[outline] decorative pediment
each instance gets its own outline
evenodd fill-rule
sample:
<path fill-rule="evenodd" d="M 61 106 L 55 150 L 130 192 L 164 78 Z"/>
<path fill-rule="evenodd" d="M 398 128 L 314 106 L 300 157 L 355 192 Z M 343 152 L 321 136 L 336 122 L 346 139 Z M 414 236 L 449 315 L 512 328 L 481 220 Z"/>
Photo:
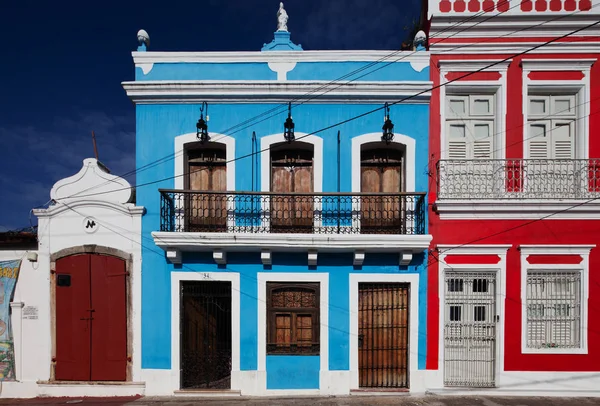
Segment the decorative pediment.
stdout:
<path fill-rule="evenodd" d="M 93 158 L 88 158 L 83 161 L 83 165 L 81 169 L 77 174 L 63 179 L 55 183 L 51 191 L 51 198 L 56 201 L 63 202 L 86 200 L 102 201 L 125 204 L 129 202 L 132 192 L 131 186 L 127 180 L 111 174 L 103 165 Z"/>

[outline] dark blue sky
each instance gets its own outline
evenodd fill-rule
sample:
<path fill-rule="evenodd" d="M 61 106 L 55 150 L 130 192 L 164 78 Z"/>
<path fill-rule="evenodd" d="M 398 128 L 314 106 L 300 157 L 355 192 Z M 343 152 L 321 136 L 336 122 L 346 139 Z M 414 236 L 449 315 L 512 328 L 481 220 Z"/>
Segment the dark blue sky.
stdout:
<path fill-rule="evenodd" d="M 151 38 L 151 50 L 170 51 L 259 51 L 263 44 L 272 41 L 279 1 L 273 0 L 120 1 L 108 0 L 99 2 L 20 0 L 4 1 L 0 10 L 0 78 L 0 143 L 3 155 L 0 165 L 0 230 L 28 227 L 30 209 L 47 203 L 53 183 L 78 171 L 84 158 L 94 156 L 90 132 L 96 131 L 100 158 L 114 174 L 121 175 L 134 169 L 135 122 L 134 107 L 125 94 L 120 82 L 133 79 L 133 65 L 130 52 L 137 47 L 136 33 L 141 27 L 147 30 Z M 407 27 L 419 17 L 421 0 L 290 0 L 283 3 L 289 15 L 288 27 L 294 42 L 301 44 L 305 50 L 328 49 L 398 49 L 407 36 Z"/>

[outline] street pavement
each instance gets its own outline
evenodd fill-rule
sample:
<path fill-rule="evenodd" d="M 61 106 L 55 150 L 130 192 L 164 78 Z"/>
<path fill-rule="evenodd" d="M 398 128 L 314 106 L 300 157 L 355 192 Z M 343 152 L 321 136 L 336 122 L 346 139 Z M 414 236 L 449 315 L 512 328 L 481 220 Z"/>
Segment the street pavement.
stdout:
<path fill-rule="evenodd" d="M 336 397 L 258 398 L 246 398 L 242 397 L 228 398 L 173 397 L 165 398 L 47 398 L 25 399 L 0 399 L 0 405 L 30 406 L 69 405 L 76 405 L 89 406 L 93 405 L 124 406 L 222 406 L 262 405 L 273 406 L 298 406 L 302 405 L 319 406 L 399 405 L 404 406 L 585 406 L 600 405 L 600 398 L 522 397 L 466 396 L 441 396 L 431 395 L 413 396 L 407 395 L 387 396 L 356 396 Z"/>

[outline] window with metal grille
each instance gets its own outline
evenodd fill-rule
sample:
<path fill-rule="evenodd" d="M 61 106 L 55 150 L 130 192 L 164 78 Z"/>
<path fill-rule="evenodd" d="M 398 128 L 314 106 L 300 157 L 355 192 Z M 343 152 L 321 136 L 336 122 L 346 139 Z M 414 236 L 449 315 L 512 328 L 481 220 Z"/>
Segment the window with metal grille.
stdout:
<path fill-rule="evenodd" d="M 570 348 L 581 348 L 581 336 L 580 332 L 581 324 L 581 271 L 562 271 L 528 270 L 526 286 L 527 348 L 540 349 L 555 348 L 559 349 Z"/>
<path fill-rule="evenodd" d="M 312 355 L 318 355 L 320 350 L 319 341 L 319 283 L 289 283 L 267 282 L 267 313 L 268 317 L 267 332 L 267 354 Z"/>
<path fill-rule="evenodd" d="M 446 137 L 447 143 L 446 150 L 448 159 L 488 159 L 493 158 L 495 125 L 495 95 L 489 94 L 448 94 L 446 98 Z"/>

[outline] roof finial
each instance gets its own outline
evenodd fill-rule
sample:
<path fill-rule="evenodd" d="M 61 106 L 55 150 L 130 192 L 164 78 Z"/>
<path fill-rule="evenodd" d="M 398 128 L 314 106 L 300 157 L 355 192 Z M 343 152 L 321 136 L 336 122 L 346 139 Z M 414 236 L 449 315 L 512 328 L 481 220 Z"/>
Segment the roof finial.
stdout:
<path fill-rule="evenodd" d="M 288 19 L 288 15 L 285 9 L 284 8 L 283 2 L 280 2 L 280 6 L 278 11 L 277 14 L 278 25 L 277 26 L 277 31 L 288 31 L 287 24 Z"/>
<path fill-rule="evenodd" d="M 149 46 L 150 40 L 149 35 L 144 29 L 140 29 L 137 34 L 137 38 L 140 45 L 138 48 L 138 51 L 145 51 Z"/>

